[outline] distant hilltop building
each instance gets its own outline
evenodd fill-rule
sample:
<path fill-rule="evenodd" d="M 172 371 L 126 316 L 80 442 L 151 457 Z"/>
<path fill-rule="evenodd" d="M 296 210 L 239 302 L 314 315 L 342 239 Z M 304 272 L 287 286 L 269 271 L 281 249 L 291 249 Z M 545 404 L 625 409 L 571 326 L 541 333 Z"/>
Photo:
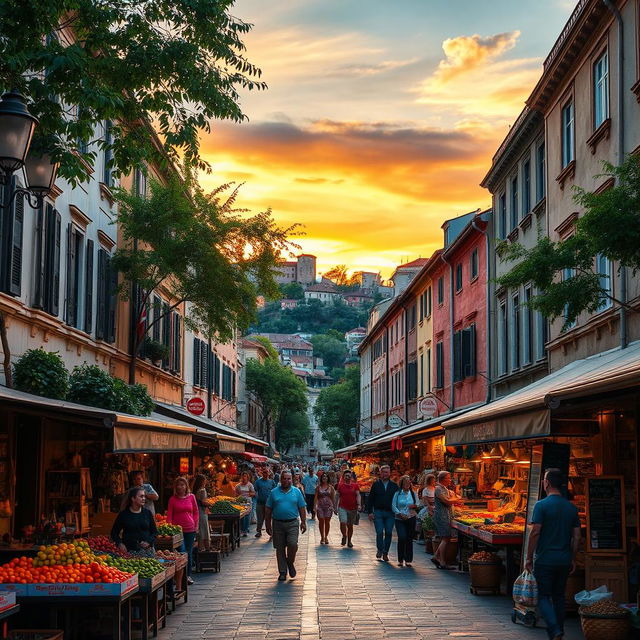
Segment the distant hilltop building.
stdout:
<path fill-rule="evenodd" d="M 288 284 L 293 282 L 297 282 L 305 286 L 313 285 L 316 280 L 316 256 L 309 254 L 301 254 L 293 261 L 283 261 L 279 265 L 275 279 L 278 284 Z"/>
<path fill-rule="evenodd" d="M 394 287 L 394 297 L 398 296 L 404 291 L 426 263 L 428 262 L 428 258 L 419 258 L 409 262 L 398 266 L 395 270 L 391 277 Z"/>
<path fill-rule="evenodd" d="M 324 303 L 332 302 L 334 300 L 341 297 L 334 284 L 329 281 L 328 283 L 313 284 L 307 287 L 305 291 L 305 300 L 316 299 Z"/>

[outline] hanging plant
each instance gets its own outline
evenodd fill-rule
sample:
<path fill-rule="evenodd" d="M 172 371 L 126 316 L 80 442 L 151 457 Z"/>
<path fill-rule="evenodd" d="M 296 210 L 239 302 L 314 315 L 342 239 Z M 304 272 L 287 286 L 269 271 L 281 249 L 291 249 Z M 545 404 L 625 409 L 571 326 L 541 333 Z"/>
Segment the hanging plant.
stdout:
<path fill-rule="evenodd" d="M 160 362 L 169 358 L 170 350 L 168 346 L 156 340 L 150 338 L 146 338 L 143 345 L 143 352 L 145 356 L 154 363 Z"/>
<path fill-rule="evenodd" d="M 69 386 L 69 375 L 64 363 L 58 352 L 48 352 L 39 348 L 27 350 L 15 363 L 13 374 L 15 388 L 22 391 L 45 397 L 57 399 L 65 399 Z"/>

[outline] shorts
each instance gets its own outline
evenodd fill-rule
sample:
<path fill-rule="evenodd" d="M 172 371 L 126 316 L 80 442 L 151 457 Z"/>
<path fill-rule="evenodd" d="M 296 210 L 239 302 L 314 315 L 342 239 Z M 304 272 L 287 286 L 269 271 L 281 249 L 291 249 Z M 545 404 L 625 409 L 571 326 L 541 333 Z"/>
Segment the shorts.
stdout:
<path fill-rule="evenodd" d="M 352 525 L 356 524 L 358 514 L 358 510 L 347 510 L 341 507 L 340 506 L 338 510 L 339 522 L 342 524 Z"/>
<path fill-rule="evenodd" d="M 272 520 L 272 542 L 274 548 L 290 546 L 297 546 L 299 534 L 299 521 L 297 518 L 290 521 L 284 521 Z"/>

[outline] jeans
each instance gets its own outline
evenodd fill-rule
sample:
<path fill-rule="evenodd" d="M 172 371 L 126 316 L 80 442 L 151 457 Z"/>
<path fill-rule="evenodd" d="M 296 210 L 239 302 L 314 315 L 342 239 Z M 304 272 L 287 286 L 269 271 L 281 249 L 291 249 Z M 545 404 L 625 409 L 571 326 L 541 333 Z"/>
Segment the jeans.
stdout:
<path fill-rule="evenodd" d="M 413 538 L 415 529 L 416 519 L 415 517 L 406 520 L 396 519 L 395 522 L 398 539 L 397 544 L 398 562 L 413 562 Z"/>
<path fill-rule="evenodd" d="M 249 515 L 244 516 L 241 520 L 240 524 L 240 528 L 242 533 L 248 533 L 249 531 L 250 524 L 251 520 L 251 513 L 247 514 Z"/>
<path fill-rule="evenodd" d="M 380 510 L 376 510 L 374 516 L 374 522 L 376 533 L 376 544 L 378 552 L 381 552 L 387 554 L 390 548 L 394 525 L 395 517 L 392 511 Z"/>
<path fill-rule="evenodd" d="M 314 505 L 315 498 L 315 494 L 305 494 L 306 508 L 307 512 L 309 516 L 313 517 L 315 516 Z"/>
<path fill-rule="evenodd" d="M 256 533 L 261 533 L 264 522 L 265 516 L 265 503 L 257 503 L 256 508 L 256 521 L 257 519 Z"/>
<path fill-rule="evenodd" d="M 188 556 L 187 563 L 187 576 L 191 576 L 192 568 L 192 558 L 193 548 L 196 537 L 196 532 L 183 532 L 183 543 L 179 549 L 182 552 L 186 552 Z"/>
<path fill-rule="evenodd" d="M 538 588 L 538 606 L 547 624 L 547 632 L 550 640 L 564 633 L 565 605 L 565 590 L 568 577 L 571 570 L 571 566 L 561 565 L 546 565 L 534 564 L 534 573 Z"/>

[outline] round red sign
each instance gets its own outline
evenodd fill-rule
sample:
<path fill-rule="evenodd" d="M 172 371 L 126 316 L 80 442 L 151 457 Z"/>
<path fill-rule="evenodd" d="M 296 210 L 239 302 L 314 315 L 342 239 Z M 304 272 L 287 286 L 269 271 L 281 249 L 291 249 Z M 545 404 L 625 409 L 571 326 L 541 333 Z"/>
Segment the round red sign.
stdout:
<path fill-rule="evenodd" d="M 198 397 L 193 397 L 187 401 L 186 407 L 189 412 L 195 415 L 200 415 L 204 413 L 205 409 L 205 404 L 204 400 Z"/>

